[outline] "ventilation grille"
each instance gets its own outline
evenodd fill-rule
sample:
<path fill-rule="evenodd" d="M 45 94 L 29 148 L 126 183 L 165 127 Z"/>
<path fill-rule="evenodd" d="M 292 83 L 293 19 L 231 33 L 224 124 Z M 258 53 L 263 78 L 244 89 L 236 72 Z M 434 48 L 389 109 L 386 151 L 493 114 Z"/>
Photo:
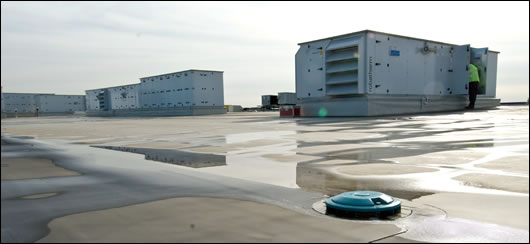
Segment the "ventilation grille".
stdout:
<path fill-rule="evenodd" d="M 334 96 L 356 94 L 358 93 L 358 62 L 359 56 L 358 54 L 359 38 L 350 38 L 337 40 L 333 40 L 326 49 L 326 94 Z"/>

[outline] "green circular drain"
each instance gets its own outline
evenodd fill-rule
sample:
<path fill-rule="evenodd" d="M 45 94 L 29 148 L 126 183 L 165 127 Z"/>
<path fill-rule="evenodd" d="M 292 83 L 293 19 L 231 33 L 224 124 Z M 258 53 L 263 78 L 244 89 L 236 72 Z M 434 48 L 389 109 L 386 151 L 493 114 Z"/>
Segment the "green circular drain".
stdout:
<path fill-rule="evenodd" d="M 395 215 L 401 213 L 401 201 L 383 193 L 372 191 L 354 191 L 350 192 L 346 192 L 329 198 L 325 200 L 326 208 L 326 214 L 348 217 L 359 218 L 368 218 L 373 217 L 382 218 Z"/>

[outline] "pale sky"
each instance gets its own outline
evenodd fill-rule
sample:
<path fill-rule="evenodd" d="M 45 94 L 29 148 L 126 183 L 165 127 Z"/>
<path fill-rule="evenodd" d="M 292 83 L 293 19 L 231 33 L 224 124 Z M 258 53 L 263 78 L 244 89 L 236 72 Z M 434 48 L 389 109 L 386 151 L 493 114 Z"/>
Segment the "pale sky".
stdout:
<path fill-rule="evenodd" d="M 299 43 L 368 29 L 383 32 L 461 45 L 470 44 L 474 47 L 486 47 L 499 52 L 497 83 L 497 96 L 502 102 L 525 101 L 529 98 L 529 2 L 279 2 L 9 2 L 1 1 L 1 82 L 4 92 L 52 93 L 61 94 L 84 94 L 84 90 L 138 83 L 141 77 L 192 69 L 199 69 L 224 71 L 224 92 L 225 104 L 238 104 L 247 107 L 261 104 L 261 96 L 295 91 L 295 55 Z"/>

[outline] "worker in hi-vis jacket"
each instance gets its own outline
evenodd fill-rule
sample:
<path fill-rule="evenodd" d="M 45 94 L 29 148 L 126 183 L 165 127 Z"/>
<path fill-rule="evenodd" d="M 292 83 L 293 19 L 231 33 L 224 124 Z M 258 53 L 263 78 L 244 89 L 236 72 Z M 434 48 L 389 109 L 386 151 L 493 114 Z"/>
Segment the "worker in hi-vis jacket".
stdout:
<path fill-rule="evenodd" d="M 479 76 L 478 70 L 476 66 L 472 64 L 469 64 L 469 92 L 468 90 L 469 96 L 469 105 L 465 108 L 468 109 L 474 109 L 476 99 L 478 91 L 478 86 L 480 81 Z"/>

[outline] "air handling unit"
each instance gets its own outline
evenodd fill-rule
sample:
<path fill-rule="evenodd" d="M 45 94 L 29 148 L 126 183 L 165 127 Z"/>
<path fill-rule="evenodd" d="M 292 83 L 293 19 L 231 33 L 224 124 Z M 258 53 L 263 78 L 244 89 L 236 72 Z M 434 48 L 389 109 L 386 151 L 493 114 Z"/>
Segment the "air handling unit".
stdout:
<path fill-rule="evenodd" d="M 488 108 L 500 105 L 500 99 L 495 98 L 496 92 L 497 52 L 482 48 L 473 48 L 469 45 L 457 45 L 366 30 L 308 42 L 300 43 L 296 58 L 296 85 L 297 103 L 301 108 L 301 116 L 368 116 L 458 110 L 464 109 L 468 103 L 468 66 L 470 62 L 478 66 L 480 78 L 479 93 L 475 108 Z"/>
<path fill-rule="evenodd" d="M 194 69 L 140 78 L 140 83 L 89 90 L 86 91 L 87 111 L 87 116 L 167 116 L 222 114 L 227 112 L 224 106 L 223 81 L 223 71 L 199 70 Z"/>

